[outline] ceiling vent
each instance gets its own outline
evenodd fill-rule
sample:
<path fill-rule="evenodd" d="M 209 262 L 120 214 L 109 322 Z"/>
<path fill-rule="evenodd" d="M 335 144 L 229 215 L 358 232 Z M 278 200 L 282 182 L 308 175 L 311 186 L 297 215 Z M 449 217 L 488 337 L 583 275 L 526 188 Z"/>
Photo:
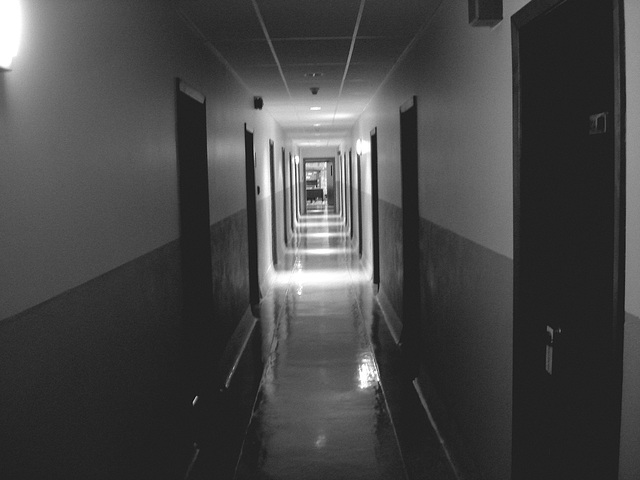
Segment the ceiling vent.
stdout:
<path fill-rule="evenodd" d="M 469 23 L 473 26 L 487 26 L 492 27 L 499 23 L 503 18 L 503 9 L 502 0 L 469 0 Z"/>

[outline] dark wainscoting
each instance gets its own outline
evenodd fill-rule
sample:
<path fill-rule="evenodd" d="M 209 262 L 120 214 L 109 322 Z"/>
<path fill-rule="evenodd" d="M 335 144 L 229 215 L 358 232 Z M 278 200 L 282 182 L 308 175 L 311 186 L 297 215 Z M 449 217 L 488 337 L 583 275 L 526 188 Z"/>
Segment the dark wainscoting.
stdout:
<path fill-rule="evenodd" d="M 483 475 L 487 478 L 510 478 L 512 357 L 513 261 L 422 218 L 420 230 L 421 296 L 421 369 L 418 385 L 458 467 L 472 478 Z M 381 304 L 402 319 L 402 209 L 381 199 L 379 203 L 380 224 Z"/>
<path fill-rule="evenodd" d="M 175 241 L 0 323 L 0 470 L 5 478 L 20 479 L 81 478 L 103 479 L 167 478 L 178 473 L 184 450 L 184 401 L 180 399 L 181 335 L 181 310 L 182 298 L 179 243 Z"/>
<path fill-rule="evenodd" d="M 3 478 L 20 479 L 83 478 L 99 479 L 182 478 L 193 453 L 187 434 L 190 399 L 185 399 L 181 389 L 182 347 L 182 291 L 179 241 L 176 240 L 43 303 L 0 322 L 0 470 Z M 216 312 L 214 320 L 220 324 L 220 347 L 225 345 L 248 306 L 248 283 L 246 211 L 242 210 L 211 227 Z"/>
<path fill-rule="evenodd" d="M 637 453 L 638 449 L 638 439 L 640 439 L 640 331 L 640 318 L 625 311 L 624 365 L 623 375 L 622 419 L 620 457 L 620 479 L 626 479 L 637 478 L 640 471 L 640 457 Z"/>
<path fill-rule="evenodd" d="M 398 318 L 402 319 L 403 307 L 403 266 L 402 211 L 400 207 L 379 199 L 379 212 L 380 260 L 380 290 L 385 296 L 394 310 Z"/>
<path fill-rule="evenodd" d="M 224 346 L 228 341 L 243 315 L 249 303 L 248 249 L 247 232 L 247 214 L 245 209 L 211 226 L 212 271 L 214 295 L 214 318 L 220 323 L 220 345 Z"/>
<path fill-rule="evenodd" d="M 422 218 L 420 231 L 421 263 L 422 373 L 419 383 L 438 423 L 444 431 L 442 435 L 460 439 L 486 478 L 509 478 L 511 462 L 513 277 L 513 261 Z M 446 407 L 446 412 L 442 411 L 442 402 Z M 436 395 L 430 395 L 435 388 Z"/>

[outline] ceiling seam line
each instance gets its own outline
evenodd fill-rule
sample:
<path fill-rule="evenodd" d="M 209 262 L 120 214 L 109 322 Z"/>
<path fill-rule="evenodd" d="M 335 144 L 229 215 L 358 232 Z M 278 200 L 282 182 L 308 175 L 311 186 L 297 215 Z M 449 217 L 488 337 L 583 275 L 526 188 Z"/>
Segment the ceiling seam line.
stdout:
<path fill-rule="evenodd" d="M 183 11 L 179 9 L 178 14 L 187 27 L 193 32 L 195 36 L 201 39 L 204 45 L 233 76 L 242 88 L 244 88 L 248 93 L 253 95 L 254 91 L 248 86 L 238 72 L 215 46 Z M 275 119 L 270 112 L 271 117 Z"/>
<path fill-rule="evenodd" d="M 279 42 L 298 41 L 302 42 L 307 41 L 336 41 L 351 40 L 353 36 L 327 36 L 323 37 L 275 37 L 271 39 L 275 42 Z M 399 35 L 395 36 L 388 35 L 384 36 L 370 35 L 360 36 L 359 39 L 370 40 L 402 39 L 410 38 L 411 37 Z M 261 41 L 260 39 L 250 39 L 248 40 L 243 40 L 244 42 Z"/>
<path fill-rule="evenodd" d="M 293 99 L 281 65 L 270 37 L 263 18 L 256 0 L 252 0 L 253 6 L 266 39 L 279 71 L 282 80 L 291 101 L 293 101 Z"/>
<path fill-rule="evenodd" d="M 373 100 L 378 94 L 399 66 L 413 49 L 420 39 L 424 36 L 434 20 L 437 14 L 443 5 L 445 0 L 440 0 L 439 4 L 433 11 L 431 15 L 418 31 L 410 43 L 405 48 L 392 67 L 386 75 L 365 106 L 362 111 L 363 112 L 367 109 Z"/>
<path fill-rule="evenodd" d="M 244 81 L 237 71 L 232 67 L 230 63 L 222 54 L 202 32 L 184 13 L 183 11 L 179 10 L 178 13 L 180 17 L 191 31 L 202 40 L 205 47 L 211 51 L 214 55 L 227 69 L 247 92 L 252 93 L 252 91 L 248 85 Z"/>
<path fill-rule="evenodd" d="M 335 122 L 335 120 L 337 113 L 338 107 L 342 94 L 344 86 L 354 50 L 360 23 L 361 21 L 366 0 L 361 0 L 361 1 L 355 25 L 348 56 L 340 87 L 332 120 L 332 126 Z"/>

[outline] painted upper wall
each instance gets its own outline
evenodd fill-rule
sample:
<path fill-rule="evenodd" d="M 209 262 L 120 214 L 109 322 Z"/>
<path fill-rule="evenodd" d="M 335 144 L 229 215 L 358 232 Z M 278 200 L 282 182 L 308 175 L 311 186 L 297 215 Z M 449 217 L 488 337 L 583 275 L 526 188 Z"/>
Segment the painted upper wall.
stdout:
<path fill-rule="evenodd" d="M 627 112 L 627 147 L 626 170 L 627 207 L 626 264 L 626 314 L 624 357 L 623 392 L 620 464 L 620 480 L 630 480 L 640 478 L 640 393 L 640 212 L 640 1 L 626 0 L 625 5 Z"/>
<path fill-rule="evenodd" d="M 420 67 L 418 76 L 419 120 L 419 155 L 426 160 L 420 167 L 421 197 L 421 216 L 496 252 L 513 258 L 513 179 L 511 31 L 509 18 L 527 2 L 521 0 L 504 3 L 504 20 L 493 29 L 472 27 L 468 23 L 468 1 L 444 2 L 437 12 L 432 25 L 416 50 L 417 63 Z"/>
<path fill-rule="evenodd" d="M 248 121 L 260 135 L 282 136 L 271 117 L 253 111 L 251 96 L 189 30 L 176 13 L 173 0 L 99 0 L 80 2 L 73 0 L 22 0 L 24 30 L 20 50 L 11 72 L 0 75 L 0 142 L 3 150 L 0 165 L 0 301 L 0 320 L 82 283 L 179 237 L 177 174 L 175 135 L 175 77 L 180 77 L 207 97 L 211 214 L 212 224 L 245 208 L 243 124 Z"/>
<path fill-rule="evenodd" d="M 626 183 L 627 193 L 627 218 L 626 257 L 626 310 L 637 318 L 640 317 L 640 153 L 640 2 L 627 0 L 625 4 L 626 52 L 627 110 L 627 179 Z"/>
<path fill-rule="evenodd" d="M 468 25 L 468 2 L 443 2 L 436 11 L 425 34 L 391 78 L 379 96 L 372 101 L 360 120 L 355 135 L 367 137 L 373 127 L 378 126 L 379 160 L 379 175 L 387 180 L 380 185 L 380 198 L 401 206 L 400 172 L 393 166 L 400 154 L 399 107 L 414 95 L 418 98 L 419 144 L 420 216 L 508 257 L 513 257 L 512 162 L 512 89 L 510 16 L 528 2 L 520 0 L 505 4 L 504 21 L 494 28 L 473 28 Z"/>
<path fill-rule="evenodd" d="M 399 107 L 416 95 L 415 73 L 411 59 L 399 65 L 376 97 L 374 97 L 363 113 L 354 127 L 352 141 L 354 158 L 356 139 L 360 138 L 366 142 L 370 142 L 370 132 L 377 127 L 378 153 L 379 198 L 398 206 L 402 205 L 400 171 L 398 167 L 400 159 L 400 118 Z M 365 174 L 370 175 L 369 163 L 365 162 Z M 366 181 L 364 188 L 369 188 Z M 368 154 L 363 155 L 368 158 Z"/>

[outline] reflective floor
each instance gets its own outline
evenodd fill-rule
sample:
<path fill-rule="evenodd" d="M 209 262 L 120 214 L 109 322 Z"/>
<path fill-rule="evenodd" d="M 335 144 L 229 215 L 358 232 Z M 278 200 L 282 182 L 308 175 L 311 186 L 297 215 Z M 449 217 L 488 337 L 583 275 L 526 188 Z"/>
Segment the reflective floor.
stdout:
<path fill-rule="evenodd" d="M 396 349 L 375 299 L 370 278 L 360 267 L 357 250 L 353 250 L 349 237 L 339 216 L 319 210 L 304 216 L 275 277 L 272 288 L 263 301 L 260 324 L 264 369 L 258 393 L 235 472 L 235 479 L 309 480 L 314 479 L 454 479 L 441 447 L 426 418 L 409 379 L 402 378 Z"/>
<path fill-rule="evenodd" d="M 342 223 L 337 215 L 318 214 L 305 217 L 294 242 L 295 246 L 289 253 L 294 268 L 279 272 L 272 295 L 284 295 L 283 307 L 278 318 L 257 401 L 236 471 L 236 479 L 375 479 L 406 478 L 397 442 L 379 380 L 379 374 L 358 301 L 354 285 L 369 281 L 359 269 L 351 269 L 352 255 Z"/>

